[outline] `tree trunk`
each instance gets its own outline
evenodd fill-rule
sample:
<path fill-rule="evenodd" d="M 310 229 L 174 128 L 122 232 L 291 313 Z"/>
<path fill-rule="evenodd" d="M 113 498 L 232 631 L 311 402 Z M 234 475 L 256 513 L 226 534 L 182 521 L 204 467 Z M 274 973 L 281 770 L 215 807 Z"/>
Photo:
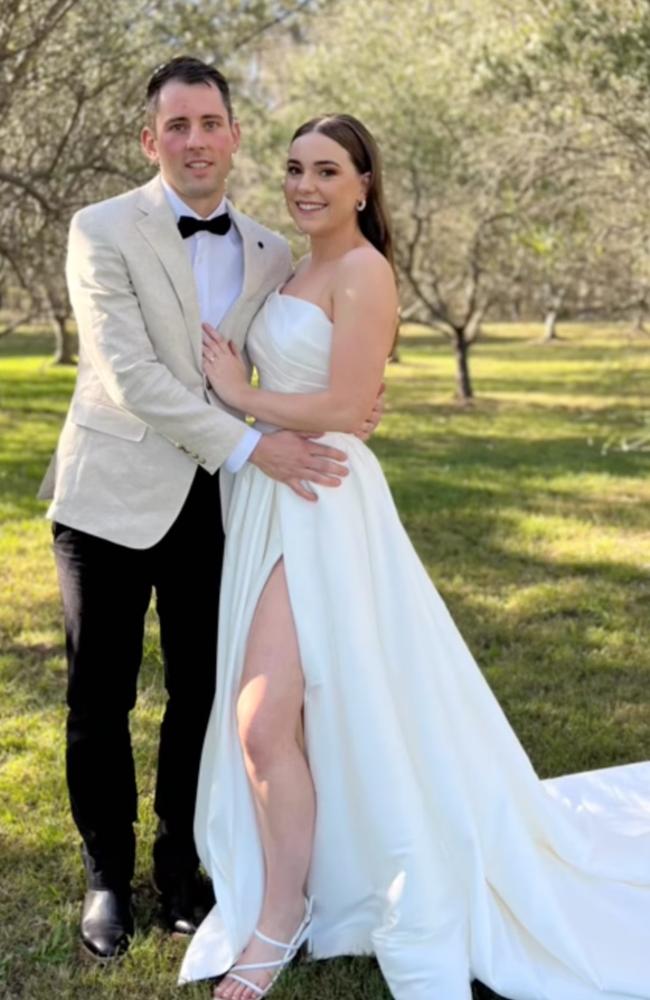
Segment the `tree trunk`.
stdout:
<path fill-rule="evenodd" d="M 542 338 L 542 343 L 548 343 L 556 341 L 560 339 L 557 330 L 557 326 L 566 295 L 566 290 L 563 288 L 555 288 L 551 285 L 546 285 L 545 290 L 546 312 L 544 334 Z"/>
<path fill-rule="evenodd" d="M 544 333 L 542 340 L 545 343 L 551 342 L 560 339 L 557 332 L 557 326 L 559 315 L 559 309 L 552 307 L 547 310 L 545 318 Z"/>
<path fill-rule="evenodd" d="M 469 369 L 469 356 L 470 344 L 466 337 L 466 329 L 454 329 L 454 348 L 456 356 L 457 394 L 458 398 L 463 402 L 467 402 L 473 398 L 473 391 Z"/>
<path fill-rule="evenodd" d="M 60 314 L 56 314 L 52 316 L 55 338 L 55 351 L 53 363 L 57 365 L 74 365 L 76 362 L 74 357 L 76 346 L 76 339 L 75 335 L 71 333 L 67 326 L 67 317 Z"/>
<path fill-rule="evenodd" d="M 464 333 L 464 338 L 468 346 L 474 343 L 482 335 L 482 321 L 486 311 L 486 307 L 481 307 L 474 310 L 465 326 Z"/>

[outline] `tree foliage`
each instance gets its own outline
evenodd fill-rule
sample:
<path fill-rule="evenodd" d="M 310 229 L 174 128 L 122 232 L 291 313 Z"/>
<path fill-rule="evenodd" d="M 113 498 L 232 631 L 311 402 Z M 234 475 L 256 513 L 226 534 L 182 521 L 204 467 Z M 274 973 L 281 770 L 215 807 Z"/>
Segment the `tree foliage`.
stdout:
<path fill-rule="evenodd" d="M 200 4 L 186 0 L 111 0 L 111 4 L 98 4 L 91 0 L 5 0 L 0 25 L 0 106 L 6 138 L 0 162 L 0 283 L 20 289 L 19 303 L 29 315 L 50 315 L 58 335 L 58 359 L 68 362 L 73 347 L 65 325 L 70 311 L 63 281 L 63 262 L 69 218 L 79 206 L 107 197 L 145 180 L 150 172 L 138 149 L 145 83 L 155 66 L 179 53 L 188 51 L 223 67 L 236 80 L 243 75 L 246 47 L 275 26 L 290 20 L 312 5 L 306 0 L 258 0 L 245 4 L 229 0 L 205 0 Z"/>
<path fill-rule="evenodd" d="M 578 151 L 572 119 L 543 103 L 532 119 L 510 88 L 494 83 L 497 61 L 518 51 L 529 25 L 516 16 L 529 6 L 489 0 L 442 5 L 423 0 L 362 0 L 356 4 L 340 2 L 319 20 L 308 42 L 284 55 L 278 84 L 286 98 L 281 114 L 289 124 L 322 111 L 345 110 L 362 117 L 378 137 L 383 153 L 396 234 L 397 261 L 405 316 L 434 326 L 450 339 L 457 357 L 457 391 L 463 400 L 473 396 L 468 357 L 487 314 L 511 309 L 519 298 L 525 308 L 542 308 L 543 299 L 567 301 L 567 289 L 555 289 L 556 271 L 567 279 L 566 255 L 580 242 L 582 264 L 589 269 L 586 251 L 593 246 L 590 203 L 578 173 L 588 154 L 588 144 Z M 576 268 L 571 295 L 579 285 L 583 267 Z"/>
<path fill-rule="evenodd" d="M 290 234 L 298 253 L 302 242 L 289 228 L 280 192 L 287 141 L 299 122 L 321 112 L 344 110 L 363 118 L 380 141 L 394 223 L 403 317 L 429 323 L 450 340 L 458 360 L 458 395 L 471 398 L 470 353 L 486 317 L 545 317 L 550 335 L 564 316 L 631 316 L 641 326 L 650 306 L 648 171 L 650 164 L 650 4 L 645 0 L 358 0 L 117 0 L 100 6 L 88 0 L 5 0 L 0 17 L 0 101 L 6 138 L 0 159 L 0 290 L 11 287 L 22 313 L 49 314 L 59 332 L 63 358 L 71 352 L 62 339 L 69 310 L 62 279 L 67 222 L 75 209 L 145 180 L 149 172 L 137 146 L 144 83 L 154 66 L 183 51 L 218 64 L 231 79 L 245 139 L 230 188 L 245 209 Z"/>

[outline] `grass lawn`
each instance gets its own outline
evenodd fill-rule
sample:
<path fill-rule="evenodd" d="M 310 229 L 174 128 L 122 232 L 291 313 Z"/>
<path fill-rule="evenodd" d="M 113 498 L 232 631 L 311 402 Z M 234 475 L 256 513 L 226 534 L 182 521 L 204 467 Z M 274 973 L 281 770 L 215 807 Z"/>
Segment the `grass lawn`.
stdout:
<path fill-rule="evenodd" d="M 490 328 L 471 359 L 479 402 L 464 410 L 452 403 L 453 363 L 448 346 L 425 330 L 407 329 L 400 363 L 388 371 L 390 410 L 374 440 L 408 530 L 541 776 L 650 758 L 650 453 L 620 449 L 620 443 L 643 432 L 650 409 L 650 340 L 629 338 L 622 328 L 565 327 L 562 342 L 544 347 L 531 340 L 540 330 L 506 325 Z M 76 834 L 69 817 L 63 772 L 64 656 L 57 588 L 43 506 L 33 498 L 64 415 L 74 373 L 48 364 L 49 340 L 34 333 L 0 340 L 0 685 L 0 996 L 15 999 L 128 997 L 134 1000 L 208 997 L 205 986 L 176 988 L 175 979 L 183 945 L 168 939 L 156 922 L 155 900 L 149 882 L 149 849 L 153 834 L 152 796 L 157 729 L 164 692 L 155 624 L 151 617 L 133 731 L 141 794 L 140 849 L 135 887 L 138 930 L 130 955 L 114 969 L 100 970 L 79 960 L 76 938 L 82 882 Z M 274 992 L 278 1000 L 384 1000 L 389 996 L 372 961 L 363 959 L 299 965 Z"/>

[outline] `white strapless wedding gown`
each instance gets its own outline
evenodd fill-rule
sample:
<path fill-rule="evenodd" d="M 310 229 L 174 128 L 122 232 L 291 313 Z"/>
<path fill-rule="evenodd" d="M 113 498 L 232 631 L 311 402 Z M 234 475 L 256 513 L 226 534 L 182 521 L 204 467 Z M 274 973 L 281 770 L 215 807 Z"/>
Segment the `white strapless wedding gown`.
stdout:
<path fill-rule="evenodd" d="M 338 490 L 318 489 L 319 501 L 310 505 L 248 464 L 237 476 L 229 514 L 221 602 L 217 692 L 203 753 L 196 821 L 197 848 L 214 885 L 218 903 L 193 938 L 181 969 L 181 982 L 225 973 L 253 932 L 262 900 L 264 869 L 256 821 L 236 730 L 235 706 L 247 634 L 259 595 L 277 559 L 283 557 L 304 669 L 306 746 L 317 795 L 317 822 L 309 891 L 316 903 L 310 946 L 315 958 L 374 952 L 396 1000 L 468 1000 L 473 976 L 512 1000 L 627 1000 L 650 999 L 650 764 L 638 764 L 540 782 L 419 560 L 401 524 L 383 474 L 372 452 L 355 437 L 336 433 L 323 439 L 348 452 L 350 475 Z M 332 324 L 316 305 L 275 292 L 256 319 L 247 342 L 265 388 L 282 392 L 318 392 L 327 382 Z"/>

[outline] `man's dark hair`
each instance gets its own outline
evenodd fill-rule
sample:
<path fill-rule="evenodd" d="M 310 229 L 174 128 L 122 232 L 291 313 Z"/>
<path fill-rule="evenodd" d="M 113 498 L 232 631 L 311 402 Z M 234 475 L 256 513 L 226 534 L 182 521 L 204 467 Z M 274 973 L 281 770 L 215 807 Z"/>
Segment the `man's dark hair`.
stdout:
<path fill-rule="evenodd" d="M 177 80 L 183 83 L 192 85 L 199 84 L 216 86 L 221 95 L 231 123 L 233 119 L 233 113 L 229 87 L 227 80 L 217 69 L 196 58 L 189 56 L 178 56 L 156 69 L 149 80 L 146 89 L 146 103 L 145 107 L 147 124 L 153 129 L 159 104 L 159 97 L 162 87 L 171 80 Z"/>

